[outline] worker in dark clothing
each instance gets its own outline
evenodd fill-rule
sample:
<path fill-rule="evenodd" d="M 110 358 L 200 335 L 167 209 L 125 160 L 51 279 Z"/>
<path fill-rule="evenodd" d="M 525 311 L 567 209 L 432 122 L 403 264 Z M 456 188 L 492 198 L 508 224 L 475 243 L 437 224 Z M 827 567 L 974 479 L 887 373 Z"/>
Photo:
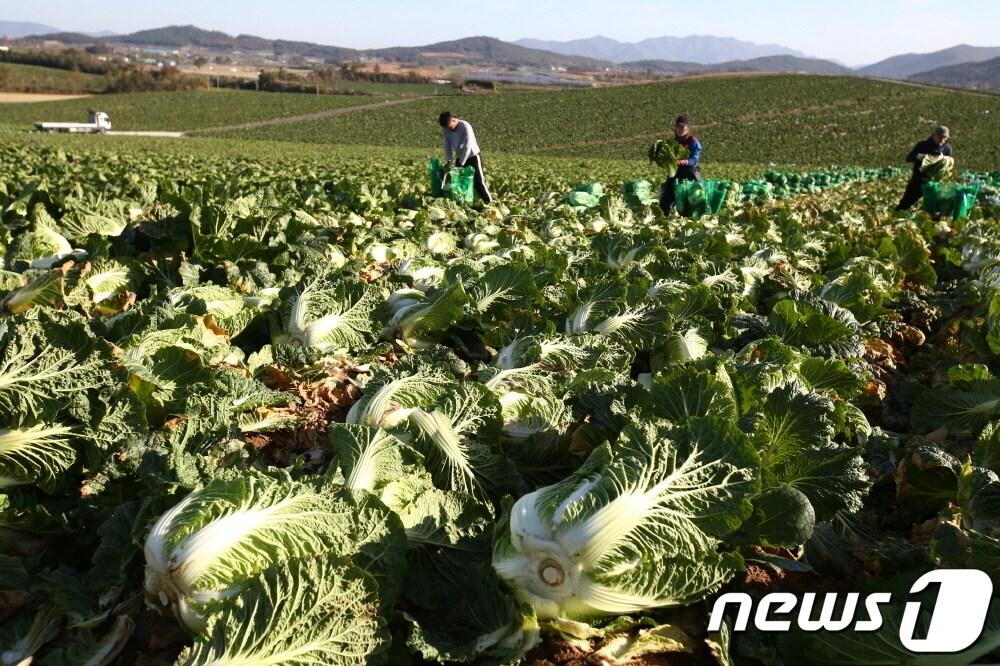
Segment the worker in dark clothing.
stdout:
<path fill-rule="evenodd" d="M 691 121 L 687 115 L 681 115 L 676 118 L 674 132 L 675 140 L 688 150 L 688 157 L 677 161 L 677 172 L 673 177 L 669 178 L 662 184 L 660 192 L 660 206 L 664 214 L 668 217 L 674 206 L 676 198 L 675 191 L 675 182 L 685 180 L 691 180 L 702 181 L 700 170 L 700 157 L 702 150 L 702 146 L 699 140 L 692 132 Z"/>
<path fill-rule="evenodd" d="M 480 199 L 487 204 L 492 203 L 492 196 L 488 189 L 483 169 L 480 149 L 474 131 L 469 123 L 454 116 L 449 111 L 444 111 L 439 116 L 438 121 L 442 129 L 443 142 L 446 162 L 446 168 L 451 168 L 453 156 L 455 164 L 460 167 L 472 166 L 474 170 L 474 187 Z"/>
<path fill-rule="evenodd" d="M 949 127 L 939 126 L 931 136 L 924 140 L 917 143 L 906 157 L 906 162 L 913 164 L 913 172 L 903 196 L 896 209 L 900 211 L 910 209 L 922 196 L 922 186 L 928 180 L 921 171 L 924 155 L 936 156 L 941 155 L 949 157 L 953 156 L 952 146 L 948 143 L 950 136 Z"/>

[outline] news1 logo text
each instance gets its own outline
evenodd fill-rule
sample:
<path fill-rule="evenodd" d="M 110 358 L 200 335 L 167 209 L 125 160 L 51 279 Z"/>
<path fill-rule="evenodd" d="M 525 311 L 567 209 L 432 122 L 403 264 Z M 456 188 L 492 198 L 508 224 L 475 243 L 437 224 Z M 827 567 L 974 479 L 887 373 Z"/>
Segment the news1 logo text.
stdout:
<path fill-rule="evenodd" d="M 788 632 L 794 624 L 799 630 L 807 632 L 830 631 L 875 632 L 883 627 L 881 608 L 893 602 L 893 595 L 888 592 L 878 592 L 865 595 L 826 593 L 817 613 L 817 593 L 792 594 L 786 591 L 766 594 L 754 605 L 753 597 L 743 592 L 730 592 L 720 596 L 713 605 L 708 631 L 720 631 L 726 611 L 736 610 L 732 631 L 745 632 L 752 618 L 754 628 L 764 632 Z M 985 624 L 993 592 L 992 580 L 984 571 L 972 569 L 943 569 L 928 572 L 915 581 L 909 591 L 910 596 L 918 594 L 937 583 L 939 590 L 924 637 L 916 637 L 918 620 L 924 601 L 906 601 L 899 632 L 900 643 L 913 653 L 957 653 L 969 648 L 979 639 Z"/>

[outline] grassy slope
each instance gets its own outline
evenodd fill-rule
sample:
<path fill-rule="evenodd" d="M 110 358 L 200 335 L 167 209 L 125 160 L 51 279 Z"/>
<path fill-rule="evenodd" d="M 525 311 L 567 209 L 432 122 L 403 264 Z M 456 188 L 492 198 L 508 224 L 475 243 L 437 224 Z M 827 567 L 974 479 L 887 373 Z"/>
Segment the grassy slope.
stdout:
<path fill-rule="evenodd" d="M 63 70 L 53 68 L 3 62 L 0 66 L 0 91 L 9 92 L 54 93 L 101 93 L 107 84 L 104 76 Z"/>
<path fill-rule="evenodd" d="M 705 146 L 705 161 L 817 165 L 844 163 L 878 166 L 899 162 L 915 141 L 925 137 L 937 122 L 951 125 L 961 167 L 997 169 L 1000 159 L 1000 98 L 857 78 L 785 75 L 760 77 L 719 77 L 613 88 L 456 97 L 446 100 L 431 100 L 357 115 L 235 133 L 230 136 L 290 141 L 418 146 L 436 150 L 440 140 L 434 119 L 443 106 L 473 122 L 484 151 L 623 159 L 639 157 L 653 139 L 668 134 L 674 115 L 685 112 L 693 116 Z"/>
<path fill-rule="evenodd" d="M 371 95 L 315 95 L 288 93 L 258 93 L 250 91 L 208 90 L 200 91 L 137 93 L 103 96 L 98 99 L 87 99 L 25 104 L 9 104 L 0 106 L 0 124 L 28 129 L 36 121 L 85 121 L 87 109 L 94 107 L 109 113 L 114 128 L 120 130 L 183 130 L 230 125 L 282 117 L 308 114 L 325 110 L 379 102 L 383 97 Z"/>

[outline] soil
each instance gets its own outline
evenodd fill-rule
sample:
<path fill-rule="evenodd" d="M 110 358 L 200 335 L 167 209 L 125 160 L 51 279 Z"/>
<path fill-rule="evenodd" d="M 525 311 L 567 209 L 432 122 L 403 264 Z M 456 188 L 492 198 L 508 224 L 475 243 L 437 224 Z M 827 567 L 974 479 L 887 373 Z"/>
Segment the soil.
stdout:
<path fill-rule="evenodd" d="M 27 93 L 0 92 L 0 103 L 24 103 L 54 101 L 89 97 L 92 95 L 79 94 L 75 95 L 63 94 Z"/>

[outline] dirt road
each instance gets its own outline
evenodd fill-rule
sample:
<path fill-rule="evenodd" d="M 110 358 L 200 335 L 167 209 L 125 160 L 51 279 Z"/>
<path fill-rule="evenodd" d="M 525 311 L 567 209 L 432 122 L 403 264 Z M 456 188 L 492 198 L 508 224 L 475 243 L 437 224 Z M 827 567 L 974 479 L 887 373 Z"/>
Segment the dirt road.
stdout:
<path fill-rule="evenodd" d="M 386 100 L 382 102 L 331 109 L 310 114 L 284 117 L 235 125 L 195 129 L 183 133 L 188 136 L 214 132 L 219 132 L 235 130 L 253 129 L 270 126 L 302 123 L 325 118 L 334 117 L 369 110 L 374 110 L 396 105 L 410 103 L 433 98 L 429 96 L 421 96 L 402 99 Z"/>
<path fill-rule="evenodd" d="M 0 92 L 0 103 L 22 103 L 39 102 L 56 101 L 74 99 L 90 97 L 91 95 L 80 94 L 80 95 L 55 94 L 31 93 Z"/>

